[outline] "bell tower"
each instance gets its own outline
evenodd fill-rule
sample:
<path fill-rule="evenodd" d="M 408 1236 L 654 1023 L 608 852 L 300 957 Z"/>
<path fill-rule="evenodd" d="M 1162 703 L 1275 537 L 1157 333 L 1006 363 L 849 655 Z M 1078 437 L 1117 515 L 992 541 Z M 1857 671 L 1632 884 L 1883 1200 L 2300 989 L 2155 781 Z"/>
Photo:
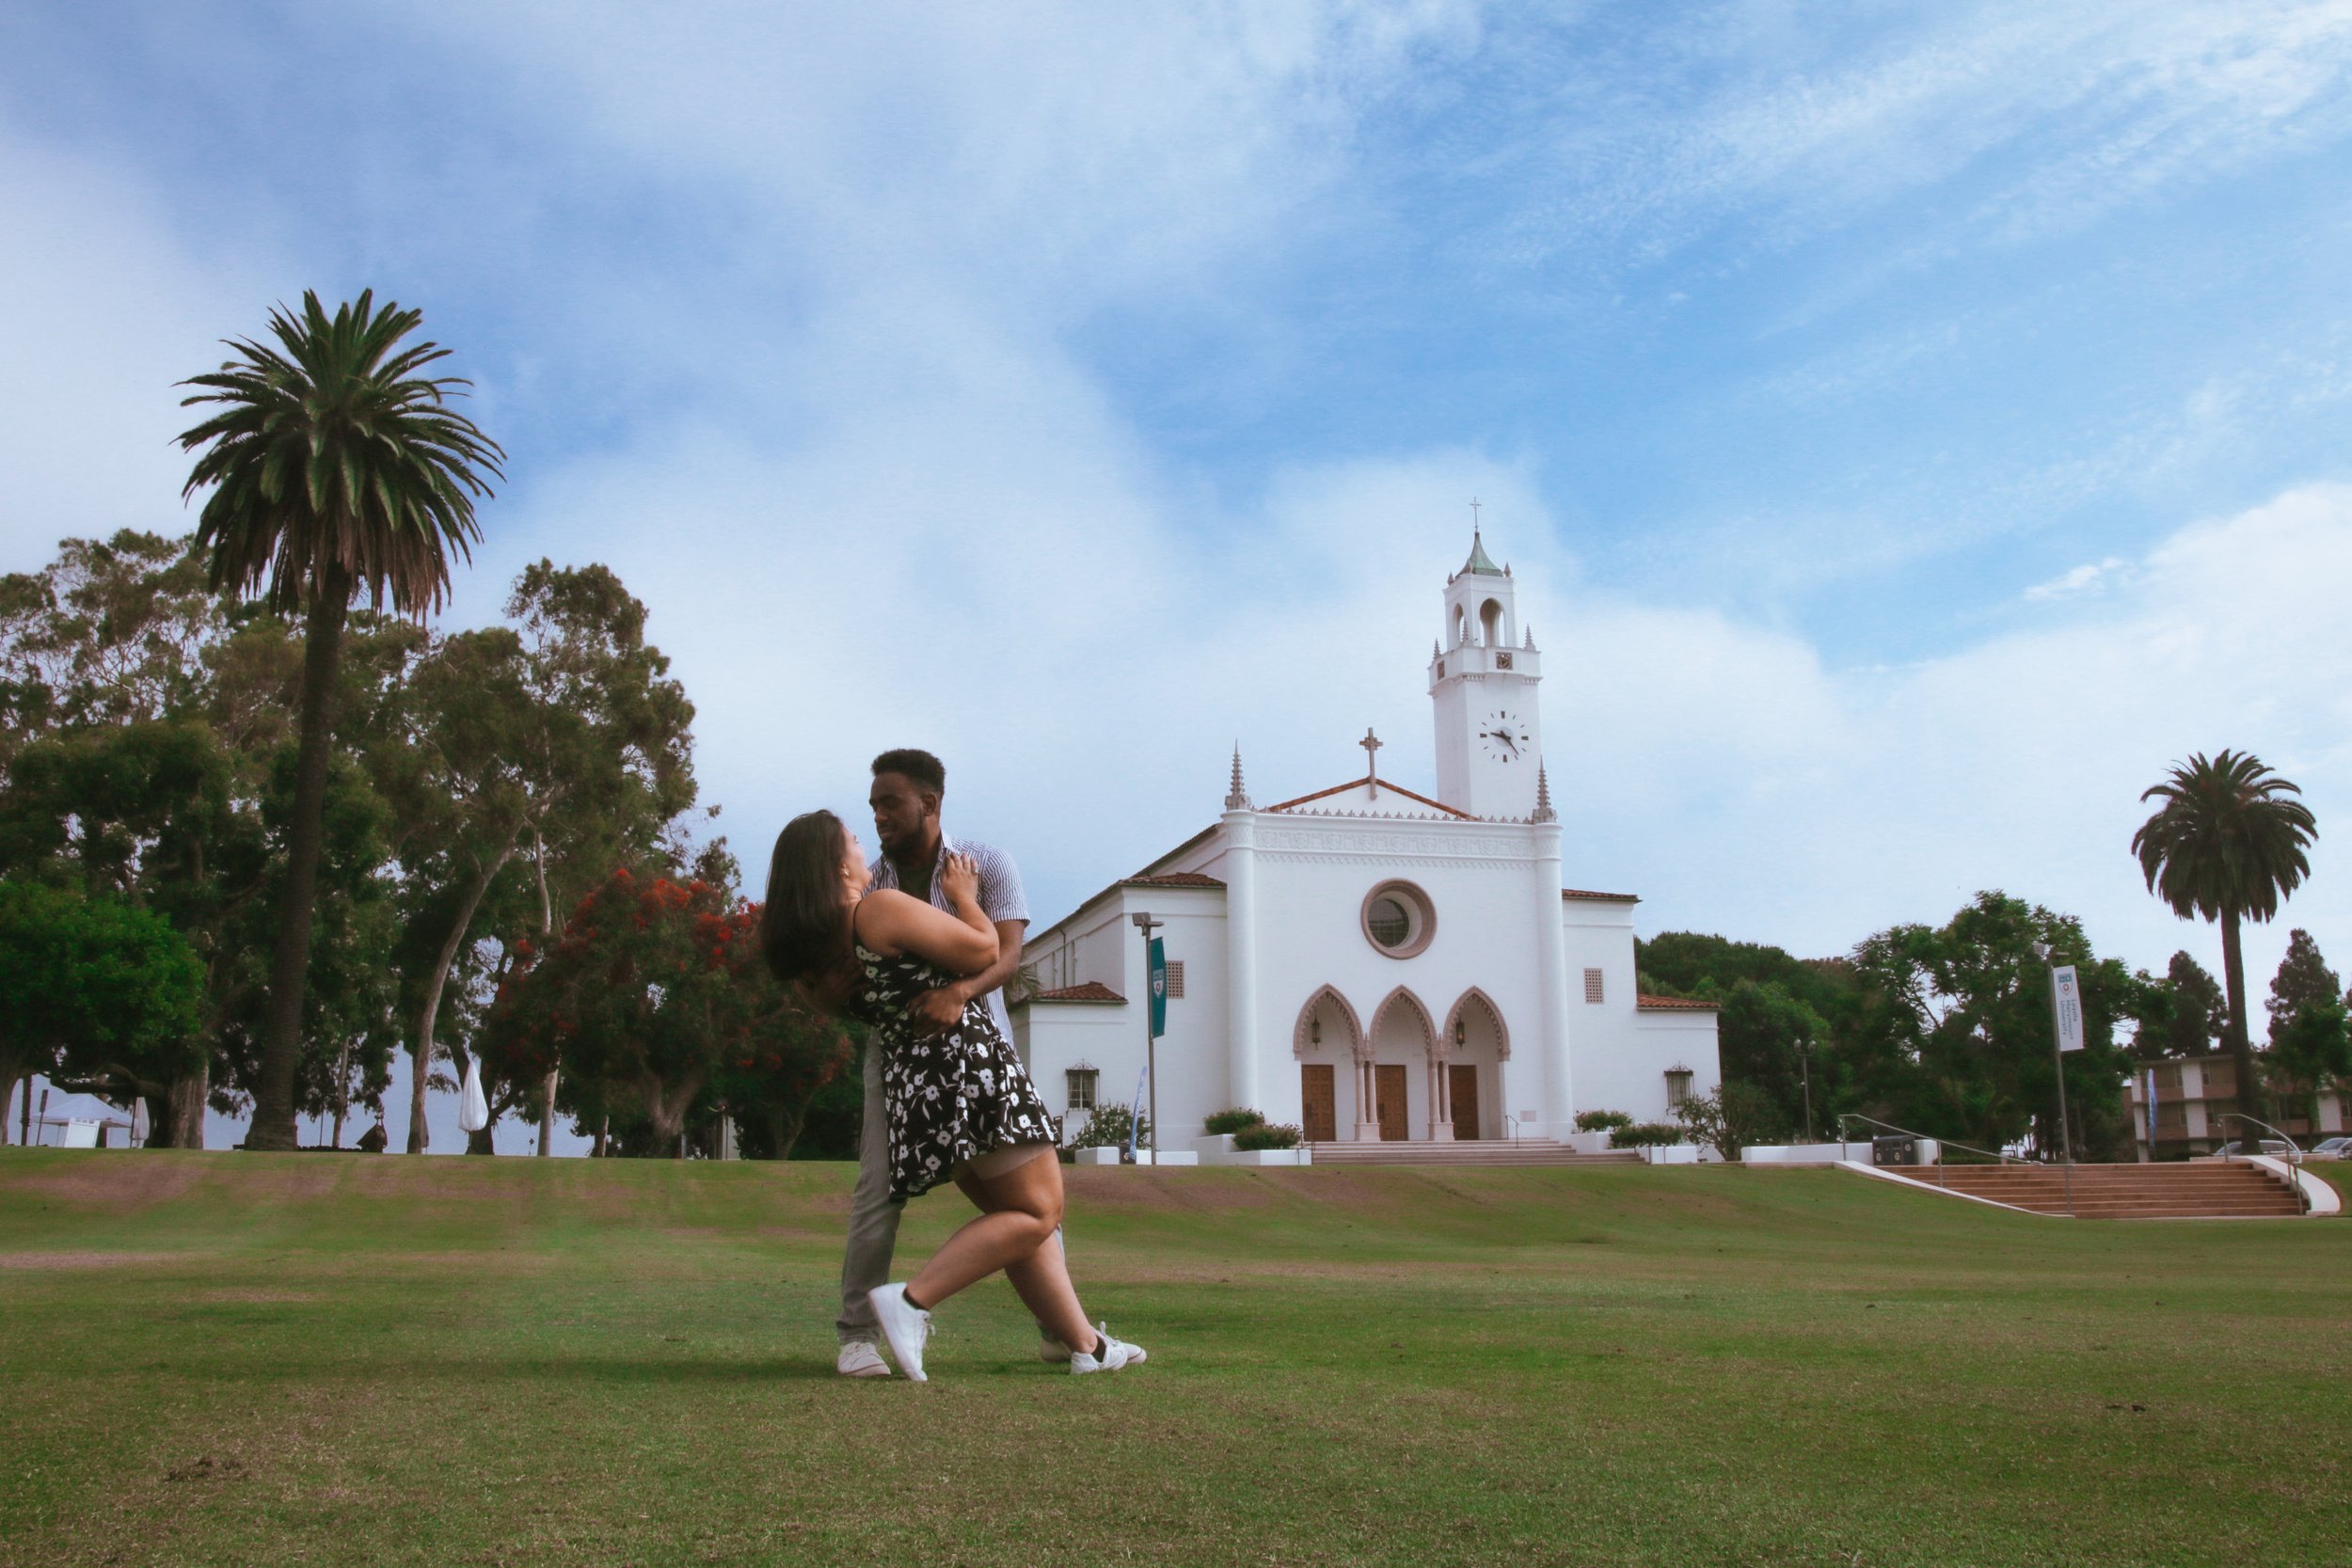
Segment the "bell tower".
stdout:
<path fill-rule="evenodd" d="M 1480 818 L 1527 819 L 1536 813 L 1542 743 L 1537 689 L 1541 656 L 1518 624 L 1513 574 L 1490 561 L 1474 528 L 1472 551 L 1462 568 L 1448 578 L 1444 595 L 1445 630 L 1431 657 L 1429 685 L 1435 710 L 1438 799 Z"/>

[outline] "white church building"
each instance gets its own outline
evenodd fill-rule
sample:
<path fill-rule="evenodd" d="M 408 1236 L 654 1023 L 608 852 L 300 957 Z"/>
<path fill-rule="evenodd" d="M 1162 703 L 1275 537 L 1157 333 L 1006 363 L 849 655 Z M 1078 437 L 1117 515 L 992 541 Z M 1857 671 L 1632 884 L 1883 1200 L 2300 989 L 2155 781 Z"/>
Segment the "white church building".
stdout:
<path fill-rule="evenodd" d="M 1074 1132 L 1094 1106 L 1132 1101 L 1146 1056 L 1146 945 L 1133 916 L 1161 921 L 1169 992 L 1155 1064 L 1159 1147 L 1184 1149 L 1217 1110 L 1248 1106 L 1317 1140 L 1449 1141 L 1565 1137 L 1581 1111 L 1619 1110 L 1641 1121 L 1664 1120 L 1686 1095 L 1708 1093 L 1720 1081 L 1713 1007 L 1637 994 L 1632 895 L 1564 887 L 1564 846 L 1542 759 L 1540 653 L 1517 618 L 1514 578 L 1475 542 L 1468 562 L 1445 585 L 1443 635 L 1428 668 L 1437 739 L 1435 790 L 1422 794 L 1377 776 L 1378 740 L 1367 732 L 1364 777 L 1263 807 L 1248 797 L 1237 751 L 1222 816 L 1193 837 L 1027 938 L 1023 959 L 1041 988 L 1013 1008 L 1016 1037 L 1040 1089 Z"/>

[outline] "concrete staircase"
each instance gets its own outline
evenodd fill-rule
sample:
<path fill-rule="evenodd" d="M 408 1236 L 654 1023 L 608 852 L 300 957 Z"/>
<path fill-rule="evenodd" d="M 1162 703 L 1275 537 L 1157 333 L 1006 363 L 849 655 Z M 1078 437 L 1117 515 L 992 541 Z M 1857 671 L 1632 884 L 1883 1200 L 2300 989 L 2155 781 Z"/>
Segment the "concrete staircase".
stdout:
<path fill-rule="evenodd" d="M 2304 1212 L 2297 1195 L 2286 1182 L 2262 1167 L 2241 1163 L 2183 1163 L 2078 1164 L 2073 1167 L 2073 1213 L 2079 1218 L 2297 1217 Z M 1890 1168 L 1889 1172 L 1935 1189 L 1964 1194 L 2035 1212 L 2067 1214 L 2066 1176 L 2058 1165 L 2014 1164 Z"/>
<path fill-rule="evenodd" d="M 1615 1150 L 1588 1156 L 1548 1137 L 1515 1140 L 1438 1142 L 1417 1141 L 1320 1141 L 1311 1144 L 1312 1165 L 1403 1165 L 1469 1167 L 1640 1164 L 1643 1156 L 1636 1150 Z"/>

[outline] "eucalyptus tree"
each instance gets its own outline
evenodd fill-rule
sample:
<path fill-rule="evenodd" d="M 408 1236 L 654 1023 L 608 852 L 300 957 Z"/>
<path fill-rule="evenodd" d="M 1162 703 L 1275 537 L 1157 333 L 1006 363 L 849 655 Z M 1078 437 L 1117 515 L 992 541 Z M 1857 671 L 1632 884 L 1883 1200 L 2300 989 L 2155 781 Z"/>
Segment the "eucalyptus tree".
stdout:
<path fill-rule="evenodd" d="M 414 911 L 403 961 L 414 966 L 410 1152 L 426 1148 L 424 1099 L 434 1052 L 465 1047 L 446 1036 L 441 1002 L 453 975 L 484 941 L 502 950 L 486 963 L 501 972 L 526 938 L 545 949 L 562 927 L 564 912 L 619 866 L 659 871 L 678 859 L 667 840 L 694 800 L 691 728 L 693 711 L 660 650 L 645 641 L 646 610 L 604 565 L 562 569 L 544 560 L 522 572 L 505 607 L 511 626 L 452 636 L 418 667 L 407 697 L 413 743 L 403 755 L 404 778 L 389 787 L 408 805 L 401 856 Z M 533 1085 L 543 1152 L 551 1151 L 553 1068 Z M 487 1085 L 494 1111 L 523 1102 L 523 1085 Z"/>
<path fill-rule="evenodd" d="M 2223 750 L 2210 758 L 2197 752 L 2140 796 L 2162 802 L 2130 841 L 2149 888 L 2182 917 L 2217 921 L 2221 930 L 2227 1010 L 2225 1044 L 2233 1058 L 2239 1103 L 2245 1115 L 2260 1120 L 2270 1119 L 2248 1030 L 2241 924 L 2248 919 L 2267 923 L 2283 900 L 2310 873 L 2307 847 L 2316 839 L 2315 818 L 2302 801 L 2285 798 L 2301 792 L 2249 753 Z"/>
<path fill-rule="evenodd" d="M 225 634 L 227 622 L 186 540 L 125 530 L 104 540 L 70 538 L 60 542 L 56 558 L 40 571 L 0 577 L 0 773 L 27 745 L 46 735 L 89 725 L 158 720 L 185 709 L 202 689 L 204 655 Z"/>
<path fill-rule="evenodd" d="M 215 405 L 215 411 L 179 437 L 183 450 L 199 452 L 183 495 L 210 488 L 196 532 L 212 587 L 242 596 L 257 594 L 273 612 L 304 618 L 305 635 L 295 773 L 248 1148 L 286 1149 L 295 1146 L 294 1095 L 333 731 L 332 704 L 346 617 L 355 597 L 420 619 L 445 600 L 453 553 L 465 556 L 479 534 L 473 503 L 501 473 L 502 450 L 448 402 L 467 382 L 423 373 L 451 352 L 428 341 L 404 344 L 422 315 L 391 303 L 376 309 L 371 290 L 328 314 L 314 293 L 306 292 L 300 314 L 273 309 L 268 328 L 276 347 L 249 338 L 228 341 L 235 355 L 215 372 L 190 378 L 184 406 Z"/>

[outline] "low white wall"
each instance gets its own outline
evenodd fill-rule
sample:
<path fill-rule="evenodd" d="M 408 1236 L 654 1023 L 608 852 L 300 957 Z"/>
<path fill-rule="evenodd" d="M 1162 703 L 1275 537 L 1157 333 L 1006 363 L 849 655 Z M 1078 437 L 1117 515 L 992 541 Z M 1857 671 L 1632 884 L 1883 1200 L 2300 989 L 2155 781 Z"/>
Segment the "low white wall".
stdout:
<path fill-rule="evenodd" d="M 1831 1164 L 1851 1161 L 1870 1162 L 1871 1144 L 1864 1142 L 1797 1144 L 1775 1146 L 1742 1146 L 1740 1153 L 1742 1163 L 1760 1164 Z"/>
<path fill-rule="evenodd" d="M 1303 1147 L 1288 1149 L 1203 1151 L 1199 1156 L 1200 1164 L 1216 1166 L 1304 1166 L 1311 1164 L 1311 1149 Z"/>

